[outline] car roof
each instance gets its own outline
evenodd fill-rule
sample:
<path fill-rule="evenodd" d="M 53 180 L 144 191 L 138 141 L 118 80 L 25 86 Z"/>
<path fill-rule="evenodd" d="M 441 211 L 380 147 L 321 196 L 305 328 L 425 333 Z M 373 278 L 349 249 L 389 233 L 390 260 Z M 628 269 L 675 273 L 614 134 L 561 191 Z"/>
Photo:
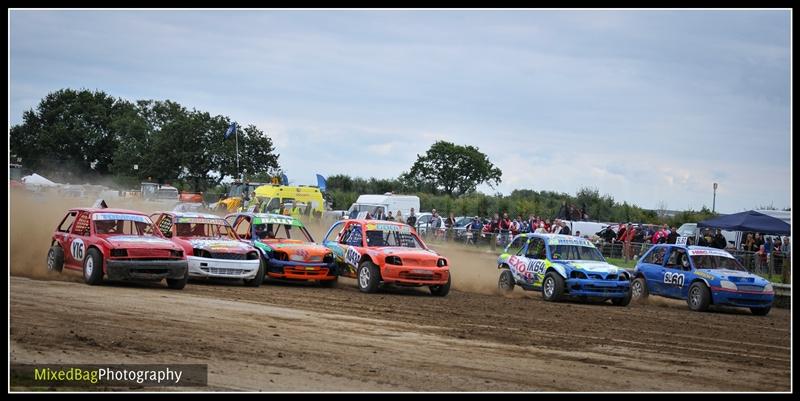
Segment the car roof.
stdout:
<path fill-rule="evenodd" d="M 131 210 L 122 209 L 100 208 L 73 208 L 69 211 L 85 211 L 91 213 L 103 213 L 126 214 L 133 214 L 138 215 L 147 216 L 145 213 L 137 211 Z"/>

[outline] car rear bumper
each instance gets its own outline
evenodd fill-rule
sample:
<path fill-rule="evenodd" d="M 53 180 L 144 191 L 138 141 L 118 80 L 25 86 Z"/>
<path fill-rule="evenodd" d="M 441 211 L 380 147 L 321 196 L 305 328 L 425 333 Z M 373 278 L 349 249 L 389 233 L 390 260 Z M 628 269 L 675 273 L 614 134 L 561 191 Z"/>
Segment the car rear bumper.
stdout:
<path fill-rule="evenodd" d="M 333 280 L 337 278 L 336 262 L 328 263 L 313 263 L 303 262 L 285 261 L 270 259 L 268 262 L 267 275 L 272 278 L 294 280 L 301 280 L 305 281 L 310 280 L 324 281 Z"/>
<path fill-rule="evenodd" d="M 771 306 L 774 300 L 774 293 L 768 293 L 746 292 L 724 290 L 717 288 L 712 288 L 712 303 L 716 305 L 720 305 L 742 307 L 766 307 Z"/>
<path fill-rule="evenodd" d="M 155 261 L 117 260 L 108 260 L 106 263 L 106 272 L 109 280 L 121 280 L 140 279 L 144 280 L 179 279 L 186 277 L 188 266 L 187 260 L 159 260 Z"/>
<path fill-rule="evenodd" d="M 193 278 L 222 278 L 253 279 L 257 275 L 260 264 L 260 259 L 248 260 L 217 259 L 192 256 L 187 257 L 188 262 L 189 276 Z"/>
<path fill-rule="evenodd" d="M 575 279 L 574 279 L 566 279 L 566 288 L 569 295 L 574 296 L 585 296 L 611 298 L 624 298 L 630 290 L 630 282 L 626 280 L 622 281 L 614 280 Z"/>

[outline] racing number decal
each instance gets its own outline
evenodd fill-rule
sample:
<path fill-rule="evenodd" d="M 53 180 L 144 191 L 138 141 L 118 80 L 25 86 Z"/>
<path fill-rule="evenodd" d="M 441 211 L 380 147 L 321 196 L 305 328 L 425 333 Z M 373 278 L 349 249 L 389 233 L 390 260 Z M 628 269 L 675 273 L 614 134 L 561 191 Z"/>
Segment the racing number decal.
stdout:
<path fill-rule="evenodd" d="M 680 273 L 665 272 L 664 279 L 664 283 L 670 285 L 674 285 L 682 287 L 684 285 L 685 275 Z"/>
<path fill-rule="evenodd" d="M 352 247 L 348 247 L 348 248 L 345 254 L 345 262 L 355 267 L 357 267 L 360 259 L 360 254 Z"/>
<path fill-rule="evenodd" d="M 535 279 L 537 274 L 543 274 L 545 269 L 545 262 L 542 260 L 531 260 L 527 263 L 522 259 L 516 256 L 512 256 L 508 261 L 512 271 L 522 277 L 529 282 Z"/>
<path fill-rule="evenodd" d="M 540 260 L 534 260 L 530 261 L 527 267 L 527 271 L 534 274 L 543 274 L 545 269 L 545 265 L 544 261 Z"/>
<path fill-rule="evenodd" d="M 75 239 L 71 245 L 71 253 L 75 260 L 80 261 L 84 260 L 85 252 L 85 247 L 83 241 L 80 239 Z"/>

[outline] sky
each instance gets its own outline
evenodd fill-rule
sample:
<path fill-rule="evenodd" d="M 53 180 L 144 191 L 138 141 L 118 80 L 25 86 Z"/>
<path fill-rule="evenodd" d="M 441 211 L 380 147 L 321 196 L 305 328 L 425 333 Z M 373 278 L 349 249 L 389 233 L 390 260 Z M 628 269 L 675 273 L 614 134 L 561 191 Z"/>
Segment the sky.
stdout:
<path fill-rule="evenodd" d="M 478 147 L 504 174 L 497 188 L 480 185 L 481 192 L 510 194 L 516 188 L 574 193 L 583 186 L 648 209 L 696 210 L 713 204 L 713 182 L 717 182 L 715 211 L 728 214 L 769 205 L 779 208 L 791 207 L 791 46 L 791 15 L 789 10 L 300 10 L 126 10 L 10 10 L 9 15 L 9 126 L 21 123 L 23 112 L 35 107 L 46 94 L 64 88 L 99 90 L 127 100 L 173 100 L 191 109 L 227 116 L 243 125 L 254 124 L 274 140 L 281 166 L 295 184 L 316 184 L 315 174 L 393 178 L 405 171 L 438 139 Z"/>

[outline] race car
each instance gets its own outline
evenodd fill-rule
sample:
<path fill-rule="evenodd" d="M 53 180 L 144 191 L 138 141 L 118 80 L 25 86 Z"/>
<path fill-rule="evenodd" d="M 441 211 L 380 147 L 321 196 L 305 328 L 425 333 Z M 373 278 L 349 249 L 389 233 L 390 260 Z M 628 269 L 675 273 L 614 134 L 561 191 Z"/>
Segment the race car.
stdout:
<path fill-rule="evenodd" d="M 568 235 L 552 234 L 520 234 L 513 238 L 498 259 L 497 266 L 501 271 L 498 282 L 499 290 L 510 294 L 516 284 L 526 291 L 541 291 L 545 301 L 557 301 L 567 297 L 576 297 L 582 299 L 595 299 L 610 300 L 616 306 L 627 306 L 631 301 L 630 282 L 630 274 L 625 270 L 609 264 L 591 242 L 583 238 Z"/>
<path fill-rule="evenodd" d="M 61 272 L 63 268 L 82 271 L 85 282 L 90 285 L 100 284 L 106 276 L 110 280 L 166 280 L 169 288 L 180 289 L 185 287 L 188 277 L 188 264 L 183 250 L 178 245 L 163 237 L 147 215 L 134 211 L 101 207 L 70 209 L 61 221 L 53 234 L 47 258 L 48 271 Z"/>
<path fill-rule="evenodd" d="M 333 254 L 325 247 L 315 243 L 310 234 L 299 220 L 290 216 L 275 214 L 246 212 L 227 215 L 225 219 L 233 228 L 238 237 L 251 243 L 259 252 L 265 264 L 265 279 L 272 280 L 295 281 L 315 281 L 324 286 L 329 287 L 335 285 L 338 279 Z"/>
<path fill-rule="evenodd" d="M 654 246 L 638 260 L 634 273 L 634 279 L 632 283 L 632 293 L 635 300 L 645 299 L 651 294 L 671 298 L 686 300 L 690 309 L 696 311 L 704 311 L 711 305 L 722 305 L 749 308 L 753 314 L 762 316 L 769 314 L 774 298 L 773 285 L 765 279 L 747 272 L 737 260 L 727 251 L 715 248 L 670 244 L 660 244 Z"/>
<path fill-rule="evenodd" d="M 359 291 L 370 293 L 376 292 L 381 285 L 414 286 L 428 286 L 431 293 L 436 296 L 445 296 L 450 291 L 451 279 L 448 259 L 428 248 L 418 236 L 413 228 L 404 223 L 389 221 L 349 219 L 335 222 L 327 232 L 323 244 L 331 250 L 335 256 L 340 275 L 357 279 Z"/>
<path fill-rule="evenodd" d="M 263 282 L 264 268 L 259 253 L 254 247 L 240 240 L 225 220 L 217 215 L 197 213 L 169 211 L 156 213 L 150 216 L 162 234 L 182 247 L 187 258 L 190 278 L 218 278 L 243 279 L 246 286 L 258 287 Z"/>

